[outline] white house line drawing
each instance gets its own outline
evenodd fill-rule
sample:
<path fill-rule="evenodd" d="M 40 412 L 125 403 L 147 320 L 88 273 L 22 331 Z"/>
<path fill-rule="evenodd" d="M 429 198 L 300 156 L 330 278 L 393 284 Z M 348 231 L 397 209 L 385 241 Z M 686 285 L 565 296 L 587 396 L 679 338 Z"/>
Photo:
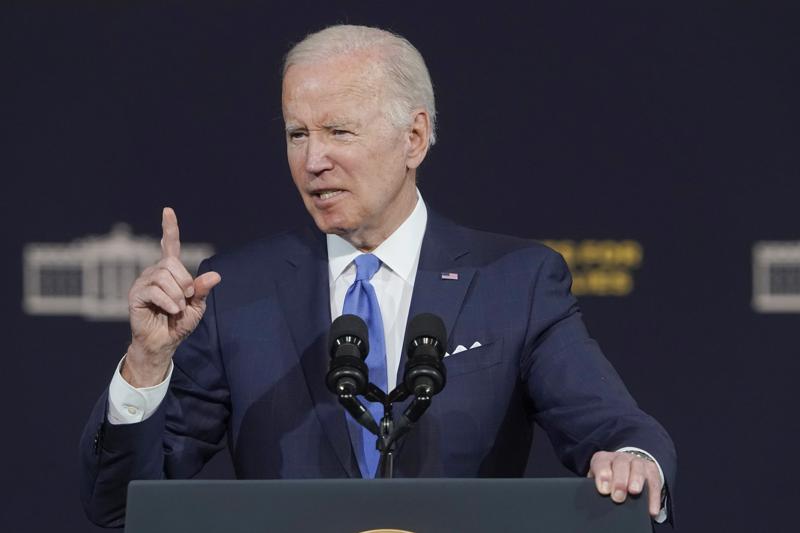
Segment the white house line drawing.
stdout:
<path fill-rule="evenodd" d="M 127 294 L 132 284 L 141 271 L 157 262 L 161 256 L 160 242 L 154 237 L 132 235 L 130 227 L 122 222 L 113 226 L 109 234 L 98 236 L 88 236 L 69 243 L 28 243 L 23 250 L 23 310 L 30 315 L 78 315 L 90 320 L 128 320 Z M 213 247 L 206 243 L 181 243 L 181 259 L 189 272 L 194 273 L 202 260 L 213 254 Z"/>
<path fill-rule="evenodd" d="M 753 296 L 752 305 L 756 311 L 764 313 L 800 313 L 800 241 L 762 241 L 756 243 L 753 248 Z"/>

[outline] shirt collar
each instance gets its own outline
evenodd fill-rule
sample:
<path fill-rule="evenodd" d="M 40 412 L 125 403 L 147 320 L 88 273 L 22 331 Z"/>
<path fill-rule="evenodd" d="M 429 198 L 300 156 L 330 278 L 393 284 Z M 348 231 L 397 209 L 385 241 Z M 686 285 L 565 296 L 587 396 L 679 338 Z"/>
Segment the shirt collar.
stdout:
<path fill-rule="evenodd" d="M 427 222 L 427 209 L 418 189 L 416 207 L 409 216 L 391 235 L 372 252 L 381 262 L 406 281 L 412 279 L 414 268 L 424 235 Z M 338 278 L 361 252 L 340 236 L 332 234 L 326 234 L 330 277 L 332 281 Z"/>

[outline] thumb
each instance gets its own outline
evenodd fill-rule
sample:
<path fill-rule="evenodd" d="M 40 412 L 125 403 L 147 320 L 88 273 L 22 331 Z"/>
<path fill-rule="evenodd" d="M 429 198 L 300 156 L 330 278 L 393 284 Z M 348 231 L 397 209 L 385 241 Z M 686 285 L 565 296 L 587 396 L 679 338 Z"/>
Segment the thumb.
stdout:
<path fill-rule="evenodd" d="M 209 271 L 201 275 L 194 279 L 194 284 L 195 294 L 193 298 L 202 303 L 206 299 L 210 292 L 222 279 L 219 273 L 213 271 Z"/>

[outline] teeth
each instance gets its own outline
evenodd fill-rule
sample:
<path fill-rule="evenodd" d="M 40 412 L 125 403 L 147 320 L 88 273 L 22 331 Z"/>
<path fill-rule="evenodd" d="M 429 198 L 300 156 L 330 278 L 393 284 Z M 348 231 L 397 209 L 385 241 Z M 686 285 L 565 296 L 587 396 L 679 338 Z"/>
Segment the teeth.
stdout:
<path fill-rule="evenodd" d="M 326 192 L 320 193 L 320 195 L 319 195 L 322 200 L 326 200 L 335 196 L 339 194 L 342 191 L 328 191 Z"/>

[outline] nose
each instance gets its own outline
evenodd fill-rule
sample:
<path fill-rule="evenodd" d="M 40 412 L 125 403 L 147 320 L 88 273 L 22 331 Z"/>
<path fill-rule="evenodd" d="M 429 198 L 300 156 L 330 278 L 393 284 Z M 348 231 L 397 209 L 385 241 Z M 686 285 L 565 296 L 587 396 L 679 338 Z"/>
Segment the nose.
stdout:
<path fill-rule="evenodd" d="M 306 145 L 306 171 L 311 174 L 318 175 L 325 171 L 333 168 L 333 164 L 329 156 L 329 146 L 318 132 L 310 132 Z"/>

